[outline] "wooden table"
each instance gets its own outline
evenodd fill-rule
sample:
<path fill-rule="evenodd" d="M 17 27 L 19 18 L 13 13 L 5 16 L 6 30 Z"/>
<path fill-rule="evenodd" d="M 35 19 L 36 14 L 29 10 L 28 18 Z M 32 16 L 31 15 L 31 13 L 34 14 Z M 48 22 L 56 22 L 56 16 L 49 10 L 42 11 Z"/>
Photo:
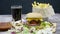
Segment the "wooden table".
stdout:
<path fill-rule="evenodd" d="M 57 14 L 51 17 L 49 17 L 48 21 L 52 22 L 53 23 L 57 23 L 57 27 L 56 32 L 55 34 L 60 34 L 60 14 Z M 8 22 L 9 21 L 13 20 L 12 19 L 12 16 L 10 15 L 0 15 L 0 20 L 0 21 L 4 21 L 2 20 L 1 19 L 5 18 L 3 19 L 7 18 L 6 21 L 7 21 L 8 18 Z M 6 31 L 4 32 L 0 32 L 0 34 L 8 34 Z M 24 18 L 25 14 L 21 16 L 23 17 L 21 18 Z"/>

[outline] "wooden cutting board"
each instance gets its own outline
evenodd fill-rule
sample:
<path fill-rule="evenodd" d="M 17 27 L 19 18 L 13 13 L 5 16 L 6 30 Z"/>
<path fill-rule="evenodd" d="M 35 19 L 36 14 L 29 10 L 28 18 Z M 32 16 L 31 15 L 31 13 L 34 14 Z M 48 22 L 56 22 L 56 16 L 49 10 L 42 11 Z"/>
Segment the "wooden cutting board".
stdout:
<path fill-rule="evenodd" d="M 3 22 L 0 22 L 0 31 L 5 31 L 11 28 L 13 26 L 9 23 L 11 22 L 5 22 L 7 23 Z"/>

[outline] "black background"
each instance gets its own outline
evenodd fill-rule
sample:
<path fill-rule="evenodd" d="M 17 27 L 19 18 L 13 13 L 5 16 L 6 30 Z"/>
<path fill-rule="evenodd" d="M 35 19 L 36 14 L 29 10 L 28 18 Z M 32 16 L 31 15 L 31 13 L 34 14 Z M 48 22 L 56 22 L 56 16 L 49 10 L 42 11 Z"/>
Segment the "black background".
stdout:
<path fill-rule="evenodd" d="M 22 13 L 24 13 L 24 14 L 32 11 L 32 5 L 31 5 L 34 0 L 0 0 L 0 14 L 11 14 L 11 7 L 10 9 L 11 5 L 22 5 Z M 53 7 L 55 11 L 55 13 L 60 13 L 60 0 L 36 0 L 38 2 L 40 2 L 44 3 L 42 2 L 46 3 L 50 3 Z"/>

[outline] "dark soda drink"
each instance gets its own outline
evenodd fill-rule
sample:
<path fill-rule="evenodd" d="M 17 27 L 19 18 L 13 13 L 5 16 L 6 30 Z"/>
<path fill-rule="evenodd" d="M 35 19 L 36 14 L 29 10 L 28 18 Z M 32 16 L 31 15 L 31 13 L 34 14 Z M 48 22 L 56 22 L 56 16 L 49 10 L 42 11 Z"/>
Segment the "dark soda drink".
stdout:
<path fill-rule="evenodd" d="M 20 20 L 21 20 L 21 16 L 22 6 L 11 6 L 11 10 L 13 18 L 15 21 Z"/>

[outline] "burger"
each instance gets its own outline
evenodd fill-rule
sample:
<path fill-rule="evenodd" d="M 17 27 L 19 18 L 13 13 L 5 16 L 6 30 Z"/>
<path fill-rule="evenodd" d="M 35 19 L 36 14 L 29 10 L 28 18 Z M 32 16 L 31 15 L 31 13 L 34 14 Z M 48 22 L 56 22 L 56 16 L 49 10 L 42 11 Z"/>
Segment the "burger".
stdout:
<path fill-rule="evenodd" d="M 30 28 L 33 27 L 34 25 L 36 30 L 40 30 L 46 28 L 44 29 L 51 28 L 53 29 L 47 29 L 53 32 L 57 31 L 56 30 L 56 26 L 54 26 L 54 24 L 50 22 L 44 20 L 43 16 L 39 13 L 28 13 L 26 16 L 27 24 Z M 31 26 L 32 27 L 30 27 L 30 26 Z M 54 29 L 54 27 L 55 27 L 55 28 Z"/>
<path fill-rule="evenodd" d="M 27 25 L 34 26 L 42 24 L 41 23 L 41 21 L 43 21 L 42 15 L 39 13 L 29 13 L 26 15 Z"/>

